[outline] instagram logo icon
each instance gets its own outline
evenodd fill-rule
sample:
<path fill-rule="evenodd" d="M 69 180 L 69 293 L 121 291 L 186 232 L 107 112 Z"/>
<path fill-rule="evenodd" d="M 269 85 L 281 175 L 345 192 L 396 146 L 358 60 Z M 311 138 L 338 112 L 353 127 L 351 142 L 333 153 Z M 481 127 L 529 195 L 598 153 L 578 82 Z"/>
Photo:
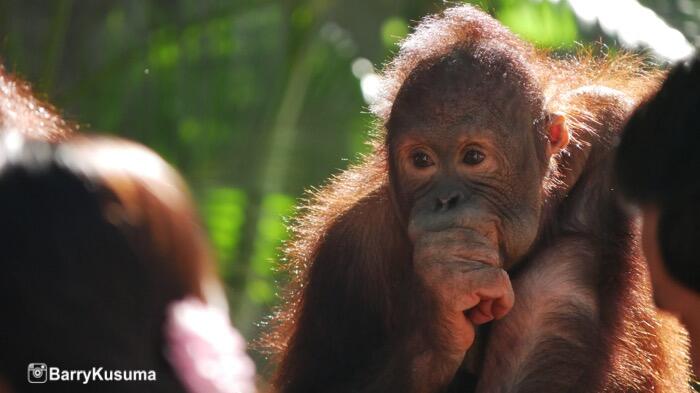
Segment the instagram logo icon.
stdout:
<path fill-rule="evenodd" d="M 33 384 L 40 383 L 44 383 L 47 381 L 48 371 L 47 365 L 44 363 L 30 363 L 28 366 L 28 382 Z"/>

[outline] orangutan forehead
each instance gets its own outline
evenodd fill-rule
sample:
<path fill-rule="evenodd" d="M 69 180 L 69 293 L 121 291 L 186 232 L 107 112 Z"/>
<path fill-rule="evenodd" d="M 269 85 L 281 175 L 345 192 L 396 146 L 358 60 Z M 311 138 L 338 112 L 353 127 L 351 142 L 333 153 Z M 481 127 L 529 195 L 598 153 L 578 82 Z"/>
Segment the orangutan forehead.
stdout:
<path fill-rule="evenodd" d="M 529 70 L 510 55 L 505 54 L 501 55 L 498 51 L 456 49 L 447 55 L 435 61 L 420 65 L 413 70 L 399 91 L 393 105 L 387 126 L 392 127 L 419 123 L 448 125 L 459 124 L 469 121 L 484 126 L 499 124 L 518 124 L 522 122 L 531 122 L 541 115 L 543 101 Z"/>

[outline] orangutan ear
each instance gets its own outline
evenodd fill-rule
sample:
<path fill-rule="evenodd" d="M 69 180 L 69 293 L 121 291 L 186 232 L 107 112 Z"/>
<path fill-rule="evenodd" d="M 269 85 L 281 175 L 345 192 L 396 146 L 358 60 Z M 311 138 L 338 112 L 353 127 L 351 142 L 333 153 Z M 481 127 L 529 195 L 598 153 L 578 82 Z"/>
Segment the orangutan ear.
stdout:
<path fill-rule="evenodd" d="M 550 115 L 549 123 L 547 126 L 547 134 L 549 142 L 547 148 L 547 152 L 549 156 L 556 154 L 567 146 L 570 138 L 568 129 L 566 125 L 566 118 L 564 114 L 556 112 Z"/>

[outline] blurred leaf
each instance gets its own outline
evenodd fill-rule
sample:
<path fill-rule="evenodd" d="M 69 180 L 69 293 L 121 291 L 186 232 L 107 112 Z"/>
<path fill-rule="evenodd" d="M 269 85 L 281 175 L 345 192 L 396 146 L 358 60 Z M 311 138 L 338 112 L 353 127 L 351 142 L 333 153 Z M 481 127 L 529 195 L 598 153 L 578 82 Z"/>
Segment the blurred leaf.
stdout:
<path fill-rule="evenodd" d="M 409 30 L 407 21 L 403 18 L 396 16 L 387 19 L 382 23 L 381 30 L 381 38 L 386 48 L 392 48 L 407 35 Z"/>
<path fill-rule="evenodd" d="M 578 29 L 575 17 L 569 7 L 563 4 L 553 4 L 547 1 L 504 1 L 504 5 L 496 12 L 497 18 L 522 38 L 533 42 L 540 46 L 549 47 L 572 46 L 578 37 Z"/>
<path fill-rule="evenodd" d="M 256 297 L 251 296 L 252 301 L 266 303 L 273 300 L 271 289 L 268 297 L 262 296 L 267 293 L 262 283 L 267 283 L 272 289 L 274 268 L 280 247 L 287 234 L 284 218 L 292 214 L 295 199 L 287 195 L 271 193 L 263 198 L 257 227 L 258 231 L 254 245 L 254 251 L 251 263 L 251 272 L 255 281 L 245 290 L 250 294 L 255 293 Z"/>
<path fill-rule="evenodd" d="M 356 116 L 352 119 L 351 130 L 348 134 L 348 143 L 351 152 L 356 154 L 359 153 L 364 154 L 369 153 L 371 149 L 367 142 L 369 133 L 376 125 L 373 117 L 366 113 L 361 116 Z"/>
<path fill-rule="evenodd" d="M 288 217 L 293 212 L 294 198 L 287 195 L 274 193 L 264 196 L 262 203 L 260 217 L 258 221 L 258 233 L 256 238 L 252 264 L 253 271 L 258 275 L 263 277 L 270 276 L 272 272 L 273 263 L 278 253 L 278 249 L 286 237 L 286 226 L 284 221 L 284 217 Z"/>
<path fill-rule="evenodd" d="M 149 55 L 149 64 L 155 67 L 171 67 L 175 65 L 179 59 L 180 52 L 180 48 L 174 40 L 170 39 L 159 42 L 152 46 Z"/>
<path fill-rule="evenodd" d="M 247 204 L 247 199 L 245 194 L 242 190 L 226 187 L 220 187 L 209 189 L 205 196 L 204 209 L 205 219 L 211 240 L 216 252 L 219 263 L 219 270 L 226 278 L 231 271 L 230 265 L 233 261 L 234 252 L 239 245 L 241 236 L 242 229 L 245 219 L 245 211 Z"/>
<path fill-rule="evenodd" d="M 268 303 L 274 300 L 275 292 L 271 283 L 267 281 L 260 279 L 255 279 L 250 282 L 249 281 L 246 291 L 247 296 L 255 303 L 263 304 Z"/>
<path fill-rule="evenodd" d="M 291 16 L 291 20 L 292 24 L 296 29 L 301 30 L 305 29 L 310 27 L 313 21 L 313 12 L 310 6 L 305 4 L 301 4 L 295 8 Z"/>

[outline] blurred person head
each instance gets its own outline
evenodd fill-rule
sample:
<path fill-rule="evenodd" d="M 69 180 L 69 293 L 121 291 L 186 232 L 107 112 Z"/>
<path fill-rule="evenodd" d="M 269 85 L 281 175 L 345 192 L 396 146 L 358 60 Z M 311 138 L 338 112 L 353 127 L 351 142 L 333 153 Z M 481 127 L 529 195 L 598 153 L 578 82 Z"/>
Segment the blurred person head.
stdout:
<path fill-rule="evenodd" d="M 690 331 L 693 361 L 696 375 L 700 375 L 700 142 L 700 57 L 688 62 L 676 65 L 671 71 L 657 94 L 639 107 L 631 117 L 625 128 L 619 147 L 616 165 L 617 179 L 625 195 L 642 209 L 642 247 L 649 264 L 656 303 L 661 308 L 676 314 Z"/>
<path fill-rule="evenodd" d="M 0 387 L 15 393 L 37 391 L 81 391 L 121 392 L 136 391 L 169 392 L 248 392 L 252 390 L 252 362 L 245 356 L 243 339 L 228 325 L 227 315 L 213 311 L 205 302 L 213 275 L 207 245 L 184 183 L 176 172 L 156 154 L 141 145 L 119 139 L 76 137 L 59 144 L 26 140 L 17 133 L 6 133 L 0 139 L 0 313 Z M 29 363 L 42 363 L 65 370 L 91 370 L 94 366 L 108 370 L 153 370 L 157 380 L 136 382 L 92 382 L 85 386 L 78 382 L 52 382 L 50 387 L 27 383 Z M 216 381 L 207 380 L 200 372 L 202 364 L 209 365 Z"/>

